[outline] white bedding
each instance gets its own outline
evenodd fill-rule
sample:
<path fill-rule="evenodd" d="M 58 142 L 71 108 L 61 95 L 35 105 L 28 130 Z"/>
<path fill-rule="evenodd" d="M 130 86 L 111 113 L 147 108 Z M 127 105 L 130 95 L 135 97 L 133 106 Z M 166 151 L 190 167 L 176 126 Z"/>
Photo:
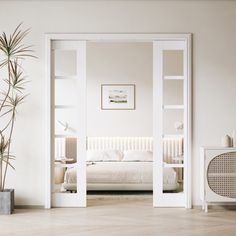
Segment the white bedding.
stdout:
<path fill-rule="evenodd" d="M 152 184 L 152 174 L 153 162 L 124 162 L 96 162 L 92 164 L 87 166 L 87 184 L 111 184 L 118 185 L 126 184 L 134 185 L 132 184 L 139 185 Z M 176 173 L 173 168 L 164 168 L 163 179 L 163 190 L 165 191 L 172 190 L 176 190 L 178 187 L 178 185 Z M 76 168 L 68 168 L 65 174 L 64 187 L 69 190 L 74 190 L 76 186 Z"/>

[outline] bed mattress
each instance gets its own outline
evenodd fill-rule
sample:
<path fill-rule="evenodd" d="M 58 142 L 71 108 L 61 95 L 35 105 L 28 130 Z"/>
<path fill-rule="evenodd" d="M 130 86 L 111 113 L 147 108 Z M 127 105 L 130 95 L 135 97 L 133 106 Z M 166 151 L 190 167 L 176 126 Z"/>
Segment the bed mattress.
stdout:
<path fill-rule="evenodd" d="M 152 186 L 152 174 L 153 162 L 95 162 L 88 164 L 87 169 L 87 184 L 92 186 L 97 185 L 101 186 L 110 185 L 119 186 L 126 185 L 135 185 L 136 187 L 140 185 L 140 191 L 142 185 L 147 186 L 147 185 Z M 163 190 L 177 190 L 178 186 L 177 178 L 175 170 L 172 168 L 164 168 L 163 179 Z M 70 190 L 75 190 L 77 181 L 76 168 L 69 168 L 65 173 L 64 183 L 63 185 L 65 189 Z"/>

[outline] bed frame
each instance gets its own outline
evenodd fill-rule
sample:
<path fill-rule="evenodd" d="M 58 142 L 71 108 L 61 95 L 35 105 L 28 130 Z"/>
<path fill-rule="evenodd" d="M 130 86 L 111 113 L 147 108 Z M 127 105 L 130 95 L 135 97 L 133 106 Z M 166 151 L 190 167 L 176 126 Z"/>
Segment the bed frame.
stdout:
<path fill-rule="evenodd" d="M 146 151 L 153 151 L 153 141 L 152 137 L 87 137 L 87 150 L 101 151 L 102 150 L 111 150 L 111 149 L 123 151 L 127 150 Z M 138 184 L 127 184 L 129 183 L 119 184 L 93 183 L 87 183 L 87 190 L 92 191 L 97 191 L 101 190 L 108 191 L 117 191 L 115 190 L 124 191 L 132 190 L 135 191 L 150 191 L 154 188 L 152 183 Z M 171 162 L 173 157 L 179 156 L 183 154 L 183 139 L 178 137 L 179 138 L 166 138 L 163 140 L 164 150 L 164 159 L 166 163 Z M 68 148 L 70 151 L 65 150 L 65 153 L 69 153 L 75 157 L 76 153 L 72 154 L 71 150 L 77 150 L 74 146 L 76 142 L 74 142 L 71 138 L 67 140 L 60 140 L 60 143 L 66 147 L 64 149 Z M 64 183 L 63 185 L 67 190 L 72 191 L 76 191 L 76 186 L 73 184 Z M 59 150 L 63 150 L 62 146 Z M 180 176 L 181 174 L 176 173 Z M 171 191 L 172 189 L 168 189 Z"/>

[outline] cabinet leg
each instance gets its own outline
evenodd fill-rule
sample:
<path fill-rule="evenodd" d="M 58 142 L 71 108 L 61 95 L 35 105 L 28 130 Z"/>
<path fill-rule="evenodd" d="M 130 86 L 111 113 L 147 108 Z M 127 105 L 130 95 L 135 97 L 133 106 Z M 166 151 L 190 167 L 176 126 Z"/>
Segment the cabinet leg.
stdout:
<path fill-rule="evenodd" d="M 203 201 L 202 205 L 202 209 L 204 212 L 205 208 L 205 203 Z"/>

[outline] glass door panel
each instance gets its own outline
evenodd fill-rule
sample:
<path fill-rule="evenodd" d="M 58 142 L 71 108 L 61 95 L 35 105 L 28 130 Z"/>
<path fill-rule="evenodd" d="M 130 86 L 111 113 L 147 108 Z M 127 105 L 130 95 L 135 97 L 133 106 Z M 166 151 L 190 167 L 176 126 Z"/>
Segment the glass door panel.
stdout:
<path fill-rule="evenodd" d="M 184 179 L 184 168 L 182 167 L 169 167 L 166 165 L 167 166 L 163 168 L 163 194 L 167 194 L 168 193 L 169 195 L 178 193 L 180 194 L 184 192 L 184 187 L 183 183 Z"/>
<path fill-rule="evenodd" d="M 77 181 L 76 183 L 77 175 L 77 167 L 76 169 L 77 161 L 77 141 L 76 137 L 72 137 L 70 138 L 57 138 L 56 137 L 55 142 L 54 168 L 53 178 L 54 176 L 53 187 L 53 193 L 65 193 L 63 194 L 73 193 L 73 194 L 77 193 Z"/>
<path fill-rule="evenodd" d="M 76 109 L 64 107 L 57 107 L 56 105 L 55 112 L 55 120 L 54 125 L 55 123 L 55 134 L 56 136 L 65 135 L 72 136 L 76 136 L 77 132 L 77 122 L 78 122 L 77 118 Z"/>
<path fill-rule="evenodd" d="M 75 107 L 77 103 L 77 83 L 76 79 L 56 79 L 55 82 L 55 106 L 64 106 Z"/>
<path fill-rule="evenodd" d="M 71 76 L 76 76 L 77 74 L 77 51 L 75 50 L 60 49 L 58 50 L 54 50 L 52 54 L 53 54 L 54 60 L 54 75 L 57 76 L 66 76 L 64 77 Z"/>
<path fill-rule="evenodd" d="M 184 112 L 182 108 L 177 109 L 173 107 L 174 108 L 170 107 L 169 108 L 165 108 L 163 111 L 163 134 L 166 135 L 183 135 L 184 131 Z"/>
<path fill-rule="evenodd" d="M 183 50 L 163 50 L 163 75 L 166 76 L 183 76 L 184 74 L 184 61 L 183 59 L 184 55 Z"/>
<path fill-rule="evenodd" d="M 167 137 L 163 138 L 163 162 L 164 166 L 168 166 L 170 163 L 170 167 L 173 164 L 179 164 L 175 166 L 183 167 L 182 166 L 183 163 L 184 165 L 184 141 L 182 137 L 175 136 L 173 137 Z M 181 166 L 178 165 L 181 164 Z"/>
<path fill-rule="evenodd" d="M 163 82 L 163 104 L 166 105 L 183 105 L 184 103 L 184 92 L 183 94 L 184 88 L 184 81 L 180 79 L 164 79 Z"/>

